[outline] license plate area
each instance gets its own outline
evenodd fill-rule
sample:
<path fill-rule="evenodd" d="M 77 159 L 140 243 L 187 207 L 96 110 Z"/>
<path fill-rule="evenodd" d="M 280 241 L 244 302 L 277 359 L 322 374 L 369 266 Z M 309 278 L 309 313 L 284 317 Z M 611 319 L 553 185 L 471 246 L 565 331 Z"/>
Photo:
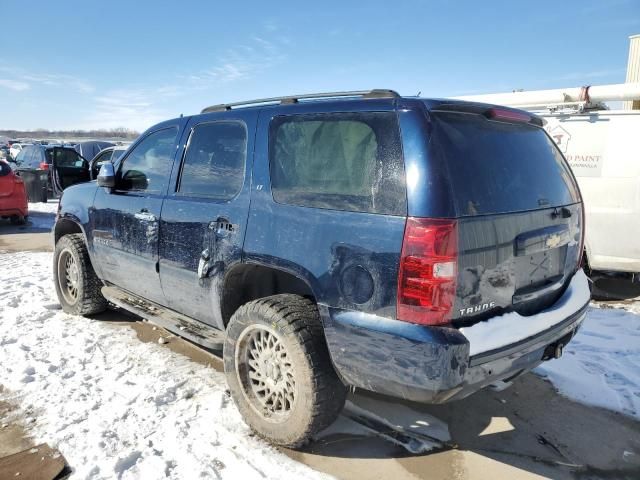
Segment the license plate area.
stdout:
<path fill-rule="evenodd" d="M 514 258 L 515 264 L 514 272 L 515 274 L 516 294 L 523 293 L 524 290 L 529 290 L 548 285 L 556 282 L 563 278 L 566 253 L 566 246 L 562 247 L 533 253 L 529 255 Z"/>

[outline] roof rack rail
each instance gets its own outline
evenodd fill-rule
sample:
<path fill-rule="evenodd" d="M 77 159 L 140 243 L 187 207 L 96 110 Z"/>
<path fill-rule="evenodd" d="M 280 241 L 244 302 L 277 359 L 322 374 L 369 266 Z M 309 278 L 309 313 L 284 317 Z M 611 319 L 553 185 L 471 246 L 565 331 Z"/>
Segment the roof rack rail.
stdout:
<path fill-rule="evenodd" d="M 353 97 L 372 98 L 399 98 L 400 96 L 396 91 L 388 89 L 371 89 L 373 90 L 336 92 L 319 93 L 298 95 L 268 98 L 237 102 L 214 105 L 207 107 L 200 112 L 205 113 L 230 110 L 236 107 L 247 106 L 251 106 L 265 104 L 291 104 L 298 103 L 299 100 L 304 100 L 328 98 Z"/>

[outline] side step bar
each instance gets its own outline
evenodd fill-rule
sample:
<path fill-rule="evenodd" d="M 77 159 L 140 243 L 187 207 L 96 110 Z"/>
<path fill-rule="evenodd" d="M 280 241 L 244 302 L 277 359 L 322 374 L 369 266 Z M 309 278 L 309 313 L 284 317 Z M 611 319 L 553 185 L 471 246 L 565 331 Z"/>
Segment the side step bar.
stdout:
<path fill-rule="evenodd" d="M 206 348 L 219 351 L 223 347 L 225 336 L 224 332 L 167 308 L 144 299 L 113 286 L 106 286 L 101 289 L 102 294 L 108 301 L 149 321 L 159 326 Z"/>

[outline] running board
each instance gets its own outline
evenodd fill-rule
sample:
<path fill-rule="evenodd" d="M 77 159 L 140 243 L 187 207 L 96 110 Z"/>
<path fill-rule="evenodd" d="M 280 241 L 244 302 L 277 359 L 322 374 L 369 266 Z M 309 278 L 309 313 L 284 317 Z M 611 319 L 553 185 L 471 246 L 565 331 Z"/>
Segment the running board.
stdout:
<path fill-rule="evenodd" d="M 222 349 L 225 337 L 225 333 L 191 318 L 127 292 L 114 286 L 104 286 L 101 290 L 102 294 L 108 301 L 149 321 L 159 326 L 206 348 L 214 350 Z"/>

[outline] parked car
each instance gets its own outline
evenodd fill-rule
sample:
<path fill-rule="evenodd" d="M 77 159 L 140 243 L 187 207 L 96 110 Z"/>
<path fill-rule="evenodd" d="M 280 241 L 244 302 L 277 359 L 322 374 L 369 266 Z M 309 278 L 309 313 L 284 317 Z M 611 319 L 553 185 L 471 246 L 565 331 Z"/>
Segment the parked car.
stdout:
<path fill-rule="evenodd" d="M 90 162 L 90 178 L 94 181 L 97 177 L 100 169 L 103 164 L 108 163 L 113 163 L 127 150 L 127 146 L 114 146 L 112 147 L 108 147 L 100 151 Z"/>
<path fill-rule="evenodd" d="M 504 385 L 548 359 L 558 357 L 583 321 L 589 300 L 587 280 L 579 265 L 583 246 L 583 210 L 579 189 L 562 154 L 543 128 L 541 118 L 518 110 L 468 102 L 401 97 L 390 90 L 280 98 L 214 106 L 197 115 L 169 120 L 147 130 L 115 164 L 104 163 L 96 181 L 65 189 L 54 229 L 54 279 L 63 311 L 81 316 L 101 312 L 112 302 L 207 348 L 223 350 L 224 368 L 231 395 L 248 425 L 261 436 L 277 444 L 299 447 L 334 420 L 344 405 L 347 386 L 420 402 L 440 403 L 459 399 L 495 382 Z"/>
<path fill-rule="evenodd" d="M 25 223 L 28 216 L 28 208 L 27 197 L 24 183 L 20 177 L 13 172 L 11 167 L 8 162 L 0 159 L 0 218 L 10 218 L 11 223 L 17 225 L 21 225 Z"/>
<path fill-rule="evenodd" d="M 47 202 L 47 199 L 59 196 L 66 187 L 73 184 L 90 180 L 88 168 L 88 161 L 72 147 L 57 145 L 43 145 L 36 144 L 25 146 L 16 158 L 16 169 L 23 178 L 27 186 L 29 201 L 36 202 Z M 56 167 L 52 167 L 54 160 Z"/>

